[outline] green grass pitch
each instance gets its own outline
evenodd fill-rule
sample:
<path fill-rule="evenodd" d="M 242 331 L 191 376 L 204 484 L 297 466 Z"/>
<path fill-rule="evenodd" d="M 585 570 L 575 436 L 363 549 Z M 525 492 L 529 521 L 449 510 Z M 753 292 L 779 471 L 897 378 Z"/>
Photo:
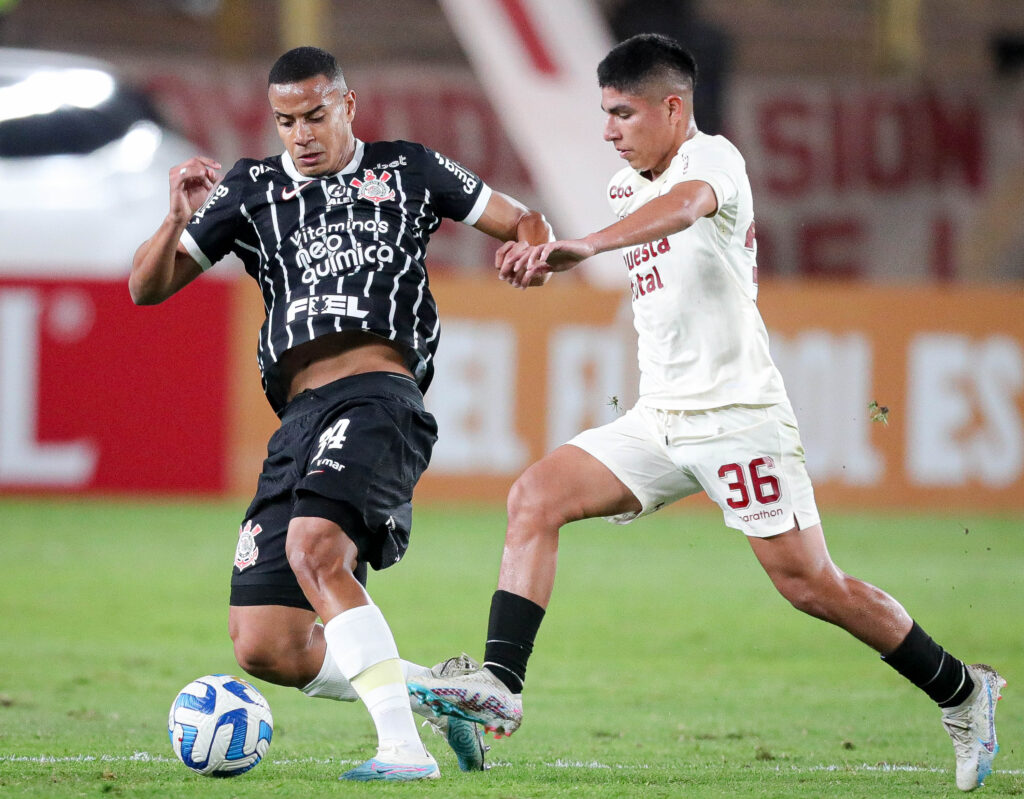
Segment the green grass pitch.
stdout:
<path fill-rule="evenodd" d="M 492 742 L 488 774 L 462 774 L 440 737 L 427 739 L 443 771 L 436 783 L 404 785 L 354 785 L 335 781 L 340 771 L 372 754 L 376 737 L 361 705 L 306 699 L 300 692 L 258 682 L 275 712 L 274 739 L 264 763 L 232 781 L 194 776 L 172 757 L 165 726 L 170 700 L 191 679 L 212 672 L 237 672 L 226 630 L 228 581 L 242 503 L 126 502 L 0 498 L 0 797 L 323 797 L 327 796 L 480 797 L 869 797 L 954 796 L 952 748 L 931 702 L 845 633 L 795 612 L 776 594 L 739 533 L 726 529 L 706 504 L 659 514 L 624 528 L 593 520 L 564 529 L 558 581 L 529 671 L 523 728 L 512 738 Z M 825 514 L 825 523 L 833 557 L 842 568 L 893 593 L 937 640 L 965 659 L 992 662 L 1010 680 L 998 716 L 1001 752 L 981 796 L 1024 794 L 1024 539 L 1020 519 L 976 515 Z M 412 548 L 403 564 L 370 577 L 370 591 L 389 619 L 404 658 L 430 664 L 464 650 L 479 658 L 502 544 L 503 515 L 499 508 L 417 507 Z"/>

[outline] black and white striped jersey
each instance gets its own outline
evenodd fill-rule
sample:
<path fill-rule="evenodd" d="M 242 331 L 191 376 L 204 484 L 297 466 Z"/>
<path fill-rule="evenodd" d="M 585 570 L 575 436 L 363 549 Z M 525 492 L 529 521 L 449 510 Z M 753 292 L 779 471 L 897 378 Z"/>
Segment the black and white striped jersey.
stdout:
<path fill-rule="evenodd" d="M 365 143 L 357 139 L 353 159 L 339 174 L 311 179 L 297 171 L 288 153 L 259 160 L 242 158 L 235 164 L 190 221 L 180 240 L 204 271 L 232 251 L 260 286 L 267 316 L 259 335 L 258 357 L 266 396 L 277 412 L 284 405 L 286 390 L 277 366 L 280 355 L 291 348 L 332 332 L 365 330 L 399 344 L 406 352 L 408 366 L 424 391 L 430 381 L 440 329 L 436 306 L 429 289 L 424 260 L 427 242 L 444 217 L 474 225 L 486 206 L 492 191 L 476 174 L 423 145 L 402 141 Z"/>

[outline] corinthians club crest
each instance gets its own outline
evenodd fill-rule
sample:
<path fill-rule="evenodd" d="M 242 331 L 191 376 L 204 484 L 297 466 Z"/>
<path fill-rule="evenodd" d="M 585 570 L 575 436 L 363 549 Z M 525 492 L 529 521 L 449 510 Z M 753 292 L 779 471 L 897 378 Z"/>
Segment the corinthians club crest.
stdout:
<path fill-rule="evenodd" d="M 259 524 L 253 525 L 251 520 L 246 520 L 244 527 L 240 527 L 239 538 L 235 554 L 234 565 L 241 571 L 253 565 L 258 557 L 259 551 L 254 538 L 263 530 Z"/>
<path fill-rule="evenodd" d="M 384 170 L 378 178 L 373 170 L 364 170 L 364 179 L 354 178 L 350 180 L 350 185 L 358 189 L 357 199 L 371 200 L 375 205 L 394 199 L 396 192 L 388 187 L 387 182 L 392 176 L 390 172 Z"/>

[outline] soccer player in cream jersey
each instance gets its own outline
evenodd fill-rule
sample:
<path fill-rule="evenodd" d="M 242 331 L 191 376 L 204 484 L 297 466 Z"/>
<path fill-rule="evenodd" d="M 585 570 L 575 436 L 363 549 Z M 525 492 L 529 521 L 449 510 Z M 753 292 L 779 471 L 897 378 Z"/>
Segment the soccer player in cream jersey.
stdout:
<path fill-rule="evenodd" d="M 440 713 L 478 722 L 499 733 L 512 734 L 522 721 L 522 691 L 527 662 L 553 588 L 560 527 L 578 519 L 601 517 L 623 524 L 702 490 L 722 508 L 726 525 L 743 532 L 774 585 L 797 609 L 841 627 L 872 648 L 941 707 L 942 722 L 954 742 L 957 787 L 972 791 L 989 774 L 996 749 L 993 708 L 1006 681 L 987 665 L 967 666 L 935 643 L 896 600 L 883 591 L 842 572 L 829 557 L 795 419 L 781 377 L 770 357 L 766 329 L 756 306 L 756 246 L 753 204 L 743 157 L 726 138 L 700 133 L 691 112 L 697 65 L 676 41 L 646 33 L 616 45 L 597 68 L 606 120 L 604 135 L 628 164 L 612 178 L 607 192 L 618 222 L 578 240 L 511 246 L 499 268 L 502 277 L 520 288 L 549 273 L 571 269 L 598 252 L 620 249 L 631 288 L 641 375 L 638 403 L 612 423 L 583 432 L 527 469 L 513 485 L 508 500 L 508 525 L 497 590 L 492 598 L 483 667 L 452 676 L 425 675 L 409 679 L 411 693 Z"/>

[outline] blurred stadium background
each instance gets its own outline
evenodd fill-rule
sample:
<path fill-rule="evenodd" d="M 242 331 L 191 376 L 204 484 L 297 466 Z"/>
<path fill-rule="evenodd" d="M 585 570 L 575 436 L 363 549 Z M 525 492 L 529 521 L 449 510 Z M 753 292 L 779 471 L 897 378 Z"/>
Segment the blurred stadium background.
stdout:
<path fill-rule="evenodd" d="M 694 50 L 702 69 L 698 124 L 729 136 L 747 157 L 757 207 L 762 309 L 800 421 L 822 507 L 1024 512 L 1024 3 L 1019 0 L 749 0 L 685 2 L 546 0 L 5 0 L 0 11 L 0 494 L 161 494 L 244 498 L 250 493 L 274 419 L 259 390 L 253 345 L 262 310 L 254 286 L 229 263 L 158 308 L 133 308 L 124 283 L 134 247 L 154 229 L 166 210 L 166 169 L 194 151 L 214 156 L 227 167 L 238 157 L 279 151 L 264 97 L 267 69 L 284 48 L 311 42 L 336 52 L 358 97 L 357 136 L 419 140 L 463 162 L 492 184 L 545 210 L 561 235 L 577 235 L 611 221 L 603 193 L 617 160 L 605 143 L 593 66 L 615 39 L 646 29 L 673 34 Z M 476 232 L 447 223 L 437 235 L 429 264 L 445 327 L 436 381 L 427 398 L 443 433 L 419 499 L 498 501 L 523 466 L 584 426 L 603 421 L 632 400 L 635 367 L 628 297 L 617 256 L 556 281 L 542 292 L 514 293 L 489 275 L 492 246 Z M 871 402 L 890 409 L 887 423 L 872 420 Z"/>
<path fill-rule="evenodd" d="M 312 42 L 336 52 L 358 97 L 357 136 L 419 140 L 468 165 L 492 185 L 543 209 L 561 235 L 578 235 L 611 221 L 604 192 L 618 160 L 604 142 L 594 66 L 615 39 L 646 29 L 671 33 L 693 49 L 702 67 L 697 113 L 701 128 L 730 136 L 746 157 L 756 199 L 762 310 L 798 416 L 831 546 L 841 565 L 895 592 L 935 636 L 966 658 L 989 657 L 1015 684 L 1021 672 L 1024 468 L 1024 0 L 0 0 L 0 784 L 23 796 L 194 796 L 199 787 L 170 761 L 163 721 L 176 690 L 198 674 L 235 669 L 225 628 L 227 563 L 275 420 L 260 391 L 254 344 L 262 313 L 258 292 L 236 264 L 224 263 L 160 307 L 134 308 L 125 285 L 132 253 L 167 212 L 167 170 L 194 152 L 233 161 L 280 151 L 266 106 L 266 71 L 285 48 Z M 563 539 L 559 585 L 531 671 L 531 731 L 506 749 L 495 746 L 488 783 L 441 781 L 445 796 L 843 796 L 953 795 L 949 744 L 918 692 L 847 635 L 783 608 L 737 536 L 722 531 L 718 512 L 696 499 L 637 524 L 642 547 L 622 548 L 621 532 L 597 521 Z M 445 222 L 427 259 L 444 326 L 435 381 L 426 399 L 442 430 L 434 459 L 418 491 L 417 540 L 395 581 L 374 575 L 373 589 L 407 657 L 425 662 L 478 644 L 498 562 L 505 491 L 523 467 L 582 428 L 608 419 L 635 397 L 635 352 L 625 272 L 617 255 L 556 279 L 541 291 L 514 292 L 491 275 L 492 245 L 478 232 Z M 374 735 L 363 713 L 306 702 L 297 691 L 261 684 L 275 710 L 274 763 L 246 783 L 248 796 L 310 796 L 370 745 Z M 1021 703 L 1010 694 L 999 718 L 1003 751 L 986 793 L 1021 795 Z M 639 699 L 621 691 L 595 706 L 592 689 L 613 683 L 648 687 Z M 237 787 L 201 785 L 204 796 L 236 796 Z"/>

